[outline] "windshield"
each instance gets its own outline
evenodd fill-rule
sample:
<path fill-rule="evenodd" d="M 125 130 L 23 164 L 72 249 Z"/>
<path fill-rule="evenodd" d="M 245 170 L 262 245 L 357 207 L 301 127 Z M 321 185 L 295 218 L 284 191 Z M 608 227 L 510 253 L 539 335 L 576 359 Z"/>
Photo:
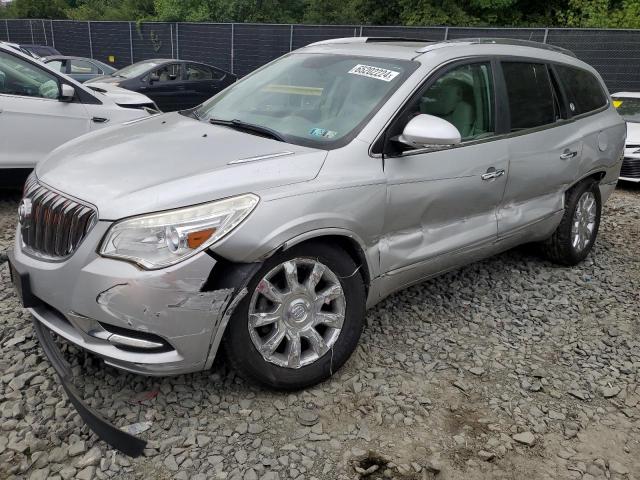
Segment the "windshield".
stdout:
<path fill-rule="evenodd" d="M 160 65 L 158 62 L 146 61 L 148 62 L 142 62 L 136 63 L 122 69 L 116 71 L 113 75 L 126 78 L 134 78 L 144 73 L 148 70 Z"/>
<path fill-rule="evenodd" d="M 626 121 L 636 123 L 640 123 L 640 98 L 619 97 L 615 97 L 613 100 L 613 104 L 616 108 L 618 112 Z"/>
<path fill-rule="evenodd" d="M 328 149 L 344 145 L 353 138 L 366 122 L 418 65 L 410 61 L 339 55 L 309 54 L 290 54 L 257 71 L 206 102 L 194 112 L 196 117 L 204 121 L 213 120 L 237 121 L 268 128 L 290 143 Z"/>

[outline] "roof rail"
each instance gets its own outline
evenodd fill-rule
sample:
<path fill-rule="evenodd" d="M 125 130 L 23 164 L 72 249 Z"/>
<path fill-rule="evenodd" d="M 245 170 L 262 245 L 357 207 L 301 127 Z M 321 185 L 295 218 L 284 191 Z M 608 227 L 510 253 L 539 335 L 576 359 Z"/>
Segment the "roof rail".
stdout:
<path fill-rule="evenodd" d="M 338 38 L 323 40 L 309 44 L 309 46 L 313 46 L 331 44 L 344 44 L 367 43 L 376 43 L 399 42 L 433 43 L 439 41 L 421 38 L 399 37 L 345 37 L 343 38 Z"/>
<path fill-rule="evenodd" d="M 481 44 L 494 44 L 505 45 L 522 46 L 547 50 L 568 55 L 574 57 L 576 57 L 575 53 L 567 49 L 553 45 L 529 40 L 504 38 L 497 38 L 488 37 L 484 38 L 464 38 L 452 40 L 447 40 L 440 43 L 458 43 Z M 429 45 L 428 45 L 418 50 L 418 52 L 423 53 L 429 50 Z"/>

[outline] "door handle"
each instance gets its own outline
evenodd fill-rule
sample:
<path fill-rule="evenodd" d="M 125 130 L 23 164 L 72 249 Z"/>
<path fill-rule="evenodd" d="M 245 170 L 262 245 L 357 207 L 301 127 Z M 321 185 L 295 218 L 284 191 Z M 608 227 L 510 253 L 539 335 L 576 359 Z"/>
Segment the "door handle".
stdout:
<path fill-rule="evenodd" d="M 91 120 L 95 123 L 105 123 L 109 121 L 109 119 L 108 118 L 100 117 L 93 117 Z"/>
<path fill-rule="evenodd" d="M 560 159 L 563 160 L 567 160 L 575 157 L 579 153 L 576 151 L 571 151 L 567 149 L 560 155 Z"/>
<path fill-rule="evenodd" d="M 495 179 L 505 174 L 505 170 L 503 169 L 496 170 L 494 169 L 495 170 L 487 171 L 487 173 L 481 175 L 482 180 L 486 181 Z"/>

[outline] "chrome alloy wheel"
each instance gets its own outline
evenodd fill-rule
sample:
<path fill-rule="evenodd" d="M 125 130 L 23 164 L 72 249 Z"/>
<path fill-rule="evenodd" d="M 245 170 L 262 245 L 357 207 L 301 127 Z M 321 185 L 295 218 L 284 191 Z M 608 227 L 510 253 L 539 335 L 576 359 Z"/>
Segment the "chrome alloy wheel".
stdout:
<path fill-rule="evenodd" d="M 590 191 L 586 191 L 581 196 L 577 202 L 573 217 L 571 232 L 571 239 L 573 248 L 578 252 L 582 252 L 588 245 L 592 238 L 594 230 L 596 224 L 597 206 L 596 200 L 594 194 Z"/>
<path fill-rule="evenodd" d="M 265 360 L 281 367 L 296 369 L 313 363 L 329 351 L 335 344 L 342 329 L 345 317 L 346 299 L 338 277 L 326 266 L 316 260 L 308 258 L 295 258 L 282 263 L 271 270 L 259 281 L 250 301 L 248 315 L 248 327 L 253 344 Z"/>

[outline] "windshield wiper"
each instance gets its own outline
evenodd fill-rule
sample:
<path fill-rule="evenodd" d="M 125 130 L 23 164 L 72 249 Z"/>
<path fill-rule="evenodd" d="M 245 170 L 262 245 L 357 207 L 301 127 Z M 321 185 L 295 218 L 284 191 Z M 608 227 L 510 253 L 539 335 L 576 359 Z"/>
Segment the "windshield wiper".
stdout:
<path fill-rule="evenodd" d="M 227 120 L 212 118 L 208 122 L 215 125 L 221 125 L 252 133 L 254 133 L 271 138 L 281 142 L 286 142 L 285 138 L 278 132 L 270 128 L 259 125 L 248 123 L 237 119 Z"/>

